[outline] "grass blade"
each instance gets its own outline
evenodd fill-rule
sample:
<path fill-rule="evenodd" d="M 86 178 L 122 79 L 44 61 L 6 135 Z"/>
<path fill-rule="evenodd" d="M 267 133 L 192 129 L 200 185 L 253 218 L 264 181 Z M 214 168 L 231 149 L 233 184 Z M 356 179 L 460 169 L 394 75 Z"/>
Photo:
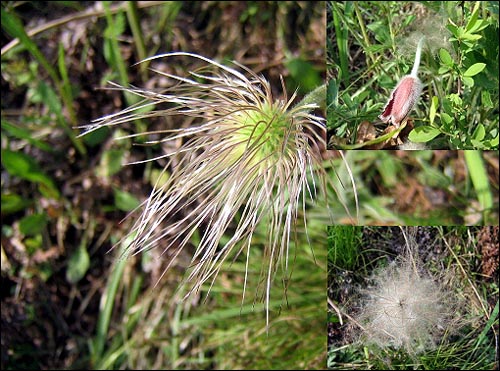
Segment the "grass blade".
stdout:
<path fill-rule="evenodd" d="M 493 206 L 493 199 L 488 179 L 488 175 L 484 164 L 482 156 L 480 151 L 471 151 L 469 150 L 464 152 L 465 159 L 467 164 L 471 180 L 477 195 L 482 210 L 485 210 L 483 216 L 483 220 L 487 222 L 489 210 L 491 210 Z"/>

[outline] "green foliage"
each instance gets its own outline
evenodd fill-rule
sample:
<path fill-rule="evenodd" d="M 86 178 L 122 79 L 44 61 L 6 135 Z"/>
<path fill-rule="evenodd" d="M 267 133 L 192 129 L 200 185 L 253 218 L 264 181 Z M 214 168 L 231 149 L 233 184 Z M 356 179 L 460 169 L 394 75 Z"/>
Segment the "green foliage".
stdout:
<path fill-rule="evenodd" d="M 299 58 L 293 58 L 288 60 L 285 64 L 289 70 L 291 78 L 286 85 L 291 89 L 295 89 L 296 86 L 301 94 L 305 94 L 311 91 L 322 84 L 323 80 L 319 71 L 316 70 L 312 64 L 303 59 Z"/>
<path fill-rule="evenodd" d="M 103 154 L 101 158 L 100 164 L 96 170 L 96 173 L 100 176 L 107 178 L 112 176 L 120 171 L 123 165 L 124 157 L 126 153 L 125 149 L 110 149 Z"/>
<path fill-rule="evenodd" d="M 118 209 L 124 211 L 131 211 L 137 207 L 141 203 L 138 199 L 128 192 L 121 191 L 120 189 L 115 188 L 114 191 L 115 204 Z"/>
<path fill-rule="evenodd" d="M 23 210 L 31 204 L 31 201 L 24 198 L 17 194 L 7 193 L 2 193 L 1 198 L 1 206 L 2 214 L 6 215 L 17 212 Z"/>
<path fill-rule="evenodd" d="M 490 220 L 490 217 L 494 210 L 493 196 L 491 190 L 487 172 L 483 159 L 478 151 L 465 151 L 464 154 L 470 173 L 471 181 L 476 192 L 479 203 L 484 214 L 483 215 L 484 220 Z"/>
<path fill-rule="evenodd" d="M 406 4 L 402 2 L 331 2 L 327 9 L 331 14 L 327 28 L 329 35 L 327 45 L 329 77 L 327 124 L 336 147 L 353 148 L 358 138 L 361 122 L 367 122 L 378 127 L 377 118 L 399 78 L 409 73 L 413 60 L 415 40 L 422 35 L 426 37 L 419 75 L 425 87 L 414 114 L 414 127 L 408 137 L 409 141 L 425 144 L 427 148 L 448 149 L 498 149 L 499 134 L 498 107 L 493 103 L 499 100 L 499 64 L 498 16 L 490 2 L 415 2 Z M 375 142 L 366 142 L 365 146 Z M 416 17 L 417 9 L 420 15 Z"/>
<path fill-rule="evenodd" d="M 321 19 L 321 2 L 161 2 L 105 3 L 105 9 L 87 9 L 72 13 L 84 3 L 49 2 L 40 7 L 34 2 L 2 2 L 2 91 L 2 196 L 2 340 L 7 351 L 6 369 L 68 368 L 73 369 L 210 369 L 323 369 L 325 365 L 325 261 L 366 274 L 365 253 L 356 247 L 356 228 L 338 240 L 325 239 L 325 225 L 332 222 L 321 197 L 315 205 L 308 205 L 307 235 L 299 226 L 289 253 L 290 268 L 277 271 L 270 301 L 270 327 L 266 328 L 262 297 L 252 294 L 262 287 L 262 267 L 265 231 L 257 233 L 250 266 L 246 266 L 245 254 L 224 266 L 208 297 L 206 290 L 184 301 L 188 288 L 179 285 L 195 249 L 175 257 L 160 248 L 126 258 L 127 241 L 116 243 L 129 232 L 130 222 L 121 220 L 150 193 L 152 184 L 163 184 L 170 172 L 160 170 L 167 162 L 160 156 L 172 149 L 167 146 L 132 146 L 130 140 L 111 145 L 111 130 L 103 129 L 77 139 L 78 127 L 98 117 L 114 113 L 126 103 L 117 91 L 98 89 L 111 80 L 160 88 L 164 81 L 150 80 L 146 62 L 136 68 L 132 65 L 144 57 L 176 49 L 204 53 L 219 60 L 237 59 L 274 80 L 273 88 L 280 89 L 280 75 L 285 77 L 290 96 L 297 86 L 302 94 L 322 80 L 324 60 L 312 56 L 309 40 L 288 20 Z M 498 216 L 498 182 L 493 176 L 496 157 L 488 153 L 468 158 L 466 167 L 457 153 L 443 156 L 429 152 L 402 154 L 351 151 L 345 155 L 352 169 L 359 196 L 359 224 L 420 224 L 489 223 Z M 330 73 L 341 77 L 328 82 L 329 116 L 334 112 L 334 129 L 340 136 L 353 134 L 352 122 L 376 117 L 396 78 L 408 70 L 412 58 L 397 54 L 395 37 L 417 22 L 413 13 L 394 18 L 402 10 L 399 3 L 332 2 L 336 19 L 329 20 L 329 26 L 339 31 L 334 40 L 328 38 L 328 48 L 340 46 Z M 469 15 L 467 22 L 457 22 L 459 7 L 453 1 L 446 7 L 457 28 L 453 48 L 441 48 L 433 59 L 427 55 L 422 67 L 428 82 L 432 71 L 444 68 L 430 100 L 429 121 L 424 142 L 450 142 L 441 127 L 453 133 L 455 123 L 480 116 L 468 144 L 494 147 L 491 113 L 496 112 L 498 95 L 492 61 L 497 53 L 494 4 L 463 4 Z M 419 359 L 429 369 L 456 365 L 442 360 L 448 356 L 462 355 L 470 361 L 456 366 L 490 366 L 495 353 L 490 347 L 491 329 L 498 325 L 497 309 L 479 329 L 471 328 L 468 342 L 458 343 L 461 353 L 447 344 Z M 358 367 L 382 367 L 388 357 L 393 365 L 408 366 L 404 357 L 393 352 L 377 356 L 364 349 L 351 346 L 331 351 L 328 358 Z M 400 209 L 401 185 L 411 178 L 438 200 L 431 209 Z M 324 164 L 352 216 L 358 217 L 348 170 L 339 158 Z M 192 122 L 151 117 L 146 126 L 125 127 L 120 136 L 151 130 L 182 127 Z M 353 222 L 333 193 L 326 200 L 337 224 Z M 163 72 L 186 71 L 191 65 L 161 65 Z M 470 222 L 471 206 L 477 203 L 481 219 Z M 368 62 L 353 65 L 351 60 L 365 52 Z M 196 247 L 202 238 L 195 233 L 190 243 Z M 337 249 L 327 259 L 327 242 Z M 177 222 L 185 214 L 179 209 L 172 219 Z M 423 100 L 418 112 L 421 118 L 427 103 Z M 249 281 L 243 301 L 245 271 Z M 144 158 L 154 158 L 154 164 L 143 164 Z M 468 169 L 465 180 L 458 169 Z M 163 276 L 166 265 L 172 263 L 171 270 Z M 483 291 L 499 294 L 492 286 Z M 332 321 L 340 321 L 338 315 L 329 315 Z M 46 28 L 32 27 L 39 21 Z M 461 251 L 460 261 L 470 252 Z M 121 166 L 135 160 L 136 166 Z"/>
<path fill-rule="evenodd" d="M 84 277 L 87 272 L 90 265 L 90 258 L 86 246 L 80 245 L 70 258 L 68 262 L 68 265 L 66 273 L 66 278 L 69 283 L 75 284 Z"/>
<path fill-rule="evenodd" d="M 71 94 L 71 89 L 63 59 L 63 49 L 59 48 L 59 74 L 36 44 L 27 34 L 21 21 L 12 9 L 2 7 L 1 11 L 2 23 L 2 28 L 10 35 L 19 39 L 21 43 L 30 53 L 37 62 L 42 66 L 49 76 L 64 104 L 69 116 L 69 121 L 76 127 L 76 116 L 73 107 L 73 102 Z M 59 124 L 77 149 L 81 154 L 85 154 L 85 149 L 77 138 L 75 134 L 61 114 L 61 109 L 58 97 L 46 83 L 40 81 L 41 96 L 46 99 L 50 109 L 57 114 Z M 3 58 L 2 54 L 2 70 L 4 69 Z"/>
<path fill-rule="evenodd" d="M 40 193 L 51 198 L 59 198 L 59 192 L 54 182 L 42 169 L 35 159 L 23 153 L 11 151 L 12 150 L 2 149 L 1 156 L 2 163 L 6 170 L 12 175 L 32 182 L 38 185 Z"/>
<path fill-rule="evenodd" d="M 494 173 L 494 165 L 498 160 L 498 152 L 493 151 L 487 152 L 476 151 L 452 152 L 443 157 L 436 151 L 406 151 L 402 152 L 361 150 L 363 151 L 348 151 L 345 155 L 355 181 L 359 206 L 357 221 L 359 225 L 473 225 L 496 225 L 498 216 L 498 197 L 494 191 L 498 186 L 498 180 Z M 354 210 L 352 190 L 349 178 L 345 173 L 338 173 L 332 176 L 339 178 L 339 189 L 346 195 L 340 197 L 346 199 L 350 210 Z M 466 160 L 464 153 L 472 158 Z M 332 200 L 331 207 L 337 206 Z M 340 209 L 336 215 L 342 215 Z M 465 174 L 461 169 L 468 169 Z"/>
<path fill-rule="evenodd" d="M 2 120 L 1 129 L 5 132 L 7 136 L 27 141 L 30 144 L 46 152 L 51 152 L 55 149 L 49 145 L 45 142 L 36 138 L 32 138 L 32 132 L 27 128 L 22 127 L 10 122 L 6 120 Z"/>
<path fill-rule="evenodd" d="M 108 360 L 109 356 L 104 356 L 110 324 L 112 319 L 113 310 L 115 303 L 115 299 L 120 291 L 120 282 L 122 278 L 124 270 L 127 265 L 127 259 L 119 259 L 114 263 L 111 273 L 107 278 L 107 282 L 105 287 L 105 291 L 101 297 L 100 306 L 101 309 L 99 313 L 95 337 L 89 341 L 90 357 L 91 366 L 95 369 L 106 369 L 110 367 L 109 364 L 106 368 L 105 364 Z M 121 243 L 121 254 L 125 253 L 127 248 L 131 241 L 130 237 Z M 113 347 L 110 348 L 114 351 Z"/>
<path fill-rule="evenodd" d="M 39 234 L 43 231 L 47 224 L 47 218 L 46 214 L 35 214 L 24 217 L 20 221 L 20 232 L 27 236 L 31 236 Z"/>
<path fill-rule="evenodd" d="M 359 255 L 358 247 L 362 236 L 362 231 L 360 227 L 352 226 L 339 227 L 335 226 L 329 226 L 327 232 L 328 262 L 342 269 L 351 270 L 356 266 Z"/>

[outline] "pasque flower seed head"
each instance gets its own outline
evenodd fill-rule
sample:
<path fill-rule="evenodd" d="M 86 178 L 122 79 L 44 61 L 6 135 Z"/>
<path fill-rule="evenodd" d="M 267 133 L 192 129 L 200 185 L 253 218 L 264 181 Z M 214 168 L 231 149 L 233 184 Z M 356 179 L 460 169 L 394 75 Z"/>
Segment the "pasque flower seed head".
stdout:
<path fill-rule="evenodd" d="M 441 300 L 443 294 L 438 286 L 432 279 L 420 276 L 408 261 L 393 264 L 378 272 L 374 279 L 374 284 L 365 291 L 366 298 L 360 319 L 367 340 L 376 344 L 381 347 L 390 346 L 397 348 L 403 348 L 410 353 L 418 352 L 428 347 L 432 347 L 437 334 L 444 330 L 444 325 L 446 309 Z"/>
<path fill-rule="evenodd" d="M 196 54 L 178 52 L 151 57 L 148 62 L 159 58 L 190 57 L 205 62 L 206 66 L 186 77 L 155 71 L 178 83 L 160 93 L 138 88 L 118 88 L 146 99 L 142 103 L 100 119 L 88 127 L 90 131 L 103 126 L 112 126 L 144 118 L 179 115 L 195 119 L 190 127 L 134 134 L 141 135 L 155 134 L 162 137 L 158 142 L 174 142 L 181 139 L 183 143 L 173 151 L 162 156 L 170 159 L 168 166 L 172 165 L 171 174 L 167 182 L 155 188 L 148 199 L 142 204 L 141 213 L 130 234 L 135 236 L 128 252 L 133 255 L 158 245 L 177 256 L 188 243 L 195 232 L 203 225 L 202 235 L 193 257 L 193 263 L 188 279 L 193 284 L 191 292 L 197 290 L 207 281 L 213 281 L 226 258 L 232 254 L 249 253 L 255 229 L 262 223 L 267 230 L 263 268 L 262 272 L 265 283 L 265 303 L 269 305 L 269 293 L 278 262 L 282 263 L 284 274 L 289 274 L 288 258 L 293 229 L 300 209 L 305 207 L 305 198 L 314 196 L 315 184 L 310 185 L 308 178 L 316 172 L 321 160 L 320 148 L 324 148 L 325 132 L 324 120 L 311 113 L 317 104 L 301 104 L 291 107 L 295 96 L 280 100 L 274 98 L 268 81 L 242 66 L 246 74 Z M 142 114 L 141 108 L 169 104 L 167 109 L 154 109 Z M 229 240 L 220 241 L 231 225 Z M 186 210 L 188 214 L 179 219 L 179 210 Z"/>
<path fill-rule="evenodd" d="M 362 330 L 362 339 L 367 343 L 376 345 L 381 348 L 387 347 L 400 348 L 412 355 L 433 347 L 450 324 L 454 314 L 453 301 L 445 289 L 436 278 L 432 276 L 423 269 L 414 253 L 417 247 L 411 237 L 405 236 L 407 243 L 407 251 L 396 260 L 386 267 L 376 271 L 372 278 L 372 284 L 362 291 L 363 297 L 361 308 L 356 320 Z"/>

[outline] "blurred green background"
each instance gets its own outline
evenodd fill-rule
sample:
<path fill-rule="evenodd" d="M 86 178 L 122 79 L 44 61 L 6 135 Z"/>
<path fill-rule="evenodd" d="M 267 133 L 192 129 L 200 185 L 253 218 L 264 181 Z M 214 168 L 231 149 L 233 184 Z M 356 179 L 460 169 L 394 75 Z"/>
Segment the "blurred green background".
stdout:
<path fill-rule="evenodd" d="M 304 236 L 300 238 L 295 257 L 295 283 L 286 294 L 278 281 L 271 297 L 271 324 L 267 330 L 262 300 L 253 296 L 262 262 L 260 246 L 265 242 L 265 235 L 257 233 L 249 273 L 254 286 L 248 288 L 245 303 L 241 303 L 245 262 L 238 261 L 226 267 L 206 299 L 203 292 L 183 302 L 184 287 L 178 287 L 194 249 L 187 249 L 157 286 L 157 281 L 170 259 L 153 250 L 130 259 L 119 259 L 120 248 L 107 252 L 129 231 L 133 221 L 124 217 L 150 194 L 152 185 L 165 164 L 160 160 L 130 167 L 122 164 L 154 157 L 166 150 L 158 146 L 134 146 L 130 140 L 114 141 L 118 136 L 154 129 L 189 125 L 190 121 L 157 119 L 128 124 L 114 130 L 104 129 L 80 138 L 77 127 L 122 109 L 135 102 L 132 97 L 110 88 L 108 81 L 154 89 L 166 84 L 143 65 L 133 64 L 152 55 L 174 51 L 192 52 L 226 63 L 236 61 L 271 80 L 276 99 L 282 97 L 280 75 L 284 80 L 290 97 L 297 88 L 300 97 L 325 81 L 325 7 L 323 2 L 256 2 L 2 2 L 2 130 L 2 369 L 236 369 L 322 368 L 325 364 L 324 267 L 326 260 L 320 248 L 315 257 Z M 160 69 L 183 76 L 200 65 L 174 64 L 161 63 Z M 311 242 L 320 236 L 323 230 L 312 223 Z"/>

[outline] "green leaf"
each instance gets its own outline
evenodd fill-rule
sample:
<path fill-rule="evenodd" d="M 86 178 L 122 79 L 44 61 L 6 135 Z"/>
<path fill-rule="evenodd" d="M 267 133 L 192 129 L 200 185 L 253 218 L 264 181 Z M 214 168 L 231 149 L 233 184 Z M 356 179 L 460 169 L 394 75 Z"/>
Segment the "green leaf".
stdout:
<path fill-rule="evenodd" d="M 376 21 L 371 23 L 366 26 L 369 30 L 373 32 L 373 34 L 376 40 L 380 42 L 380 44 L 386 44 L 387 41 L 390 40 L 390 34 L 386 23 L 382 21 Z M 342 28 L 345 29 L 345 25 L 341 25 Z"/>
<path fill-rule="evenodd" d="M 31 200 L 27 200 L 20 196 L 16 194 L 1 194 L 1 208 L 2 214 L 11 214 L 19 211 L 24 209 L 31 204 Z"/>
<path fill-rule="evenodd" d="M 85 143 L 86 144 L 91 147 L 94 147 L 101 143 L 109 137 L 110 132 L 109 127 L 101 127 L 97 129 L 87 134 L 86 134 L 82 137 Z"/>
<path fill-rule="evenodd" d="M 59 72 L 63 82 L 63 88 L 64 94 L 66 94 L 71 100 L 73 99 L 72 94 L 72 90 L 67 68 L 66 64 L 65 51 L 63 43 L 59 42 L 58 49 L 58 64 Z"/>
<path fill-rule="evenodd" d="M 466 31 L 470 31 L 475 25 L 479 15 L 479 8 L 480 2 L 477 2 L 471 15 L 465 29 Z"/>
<path fill-rule="evenodd" d="M 402 23 L 402 27 L 405 28 L 413 22 L 417 17 L 414 15 L 410 15 L 406 17 L 406 18 Z"/>
<path fill-rule="evenodd" d="M 43 238 L 41 233 L 39 233 L 32 236 L 33 237 L 28 237 L 23 240 L 23 242 L 29 255 L 31 256 L 38 250 L 42 249 L 43 247 Z"/>
<path fill-rule="evenodd" d="M 21 232 L 26 236 L 33 236 L 39 234 L 43 231 L 47 224 L 47 217 L 45 213 L 35 214 L 27 216 L 21 219 L 19 226 Z"/>
<path fill-rule="evenodd" d="M 443 125 L 448 125 L 453 122 L 453 117 L 448 114 L 444 112 L 443 111 L 440 115 L 441 123 L 445 124 Z"/>
<path fill-rule="evenodd" d="M 21 21 L 14 13 L 7 10 L 2 6 L 1 13 L 1 21 L 2 29 L 15 38 L 18 38 L 21 43 L 42 65 L 50 75 L 53 80 L 57 83 L 59 82 L 59 78 L 55 70 L 45 57 L 36 44 L 27 34 Z"/>
<path fill-rule="evenodd" d="M 463 41 L 469 46 L 473 46 L 473 44 L 465 42 L 468 41 L 476 41 L 482 38 L 482 36 L 480 35 L 468 33 L 466 32 L 461 35 Z"/>
<path fill-rule="evenodd" d="M 442 48 L 439 51 L 439 55 L 442 62 L 446 65 L 450 67 L 452 67 L 454 63 L 452 58 L 448 51 L 446 49 Z"/>
<path fill-rule="evenodd" d="M 458 38 L 460 33 L 459 29 L 456 25 L 452 24 L 449 24 L 445 27 L 448 28 L 453 35 L 454 36 L 457 38 Z"/>
<path fill-rule="evenodd" d="M 338 148 L 343 149 L 359 149 L 363 147 L 371 145 L 380 143 L 387 140 L 392 137 L 396 137 L 398 133 L 402 131 L 406 126 L 406 123 L 405 125 L 401 125 L 398 129 L 393 130 L 374 139 L 362 143 L 350 145 L 343 145 L 337 144 Z"/>
<path fill-rule="evenodd" d="M 433 96 L 431 102 L 430 110 L 429 112 L 429 116 L 430 124 L 432 125 L 434 121 L 438 105 L 438 98 L 437 96 Z"/>
<path fill-rule="evenodd" d="M 322 79 L 320 73 L 314 68 L 312 64 L 302 59 L 298 58 L 294 58 L 289 60 L 285 63 L 287 68 L 289 71 L 291 76 L 301 92 L 308 92 L 314 90 L 318 86 L 322 85 Z"/>
<path fill-rule="evenodd" d="M 469 30 L 469 33 L 477 33 L 488 27 L 490 24 L 490 23 L 484 20 L 478 20 L 475 25 L 474 27 Z"/>
<path fill-rule="evenodd" d="M 125 16 L 123 11 L 121 11 L 116 14 L 112 24 L 108 24 L 104 32 L 104 36 L 107 38 L 112 39 L 118 39 L 120 35 L 124 34 L 125 28 Z"/>
<path fill-rule="evenodd" d="M 492 103 L 490 92 L 487 90 L 482 90 L 481 93 L 481 101 L 483 106 L 487 108 L 493 108 L 494 106 L 493 101 Z"/>
<path fill-rule="evenodd" d="M 465 75 L 462 79 L 463 83 L 467 86 L 472 87 L 474 86 L 474 79 L 470 78 L 472 77 L 466 77 Z"/>
<path fill-rule="evenodd" d="M 490 147 L 494 149 L 497 149 L 498 150 L 499 143 L 499 139 L 500 139 L 499 135 L 496 135 L 490 142 Z"/>
<path fill-rule="evenodd" d="M 480 150 L 483 150 L 487 148 L 483 142 L 475 139 L 471 139 L 470 142 L 472 145 L 471 149 L 472 148 Z"/>
<path fill-rule="evenodd" d="M 418 143 L 427 142 L 433 139 L 440 134 L 439 130 L 433 127 L 429 126 L 419 126 L 421 127 L 414 128 L 410 133 L 408 138 L 413 142 L 414 142 Z"/>
<path fill-rule="evenodd" d="M 450 67 L 441 65 L 438 70 L 438 74 L 441 75 L 442 75 L 448 72 L 449 70 L 450 72 Z"/>
<path fill-rule="evenodd" d="M 472 353 L 474 353 L 481 344 L 486 342 L 489 338 L 486 334 L 491 330 L 494 334 L 495 332 L 495 326 L 496 328 L 498 324 L 499 308 L 499 301 L 497 300 L 496 304 L 486 324 L 483 328 L 480 334 L 475 341 L 476 343 Z"/>
<path fill-rule="evenodd" d="M 40 167 L 33 158 L 21 152 L 16 152 L 5 149 L 2 152 L 2 163 L 5 168 L 11 175 L 20 177 L 21 178 L 32 181 L 37 182 L 43 181 L 45 175 L 40 169 Z M 51 181 L 47 177 L 46 181 Z"/>
<path fill-rule="evenodd" d="M 49 107 L 49 111 L 59 116 L 63 115 L 62 114 L 62 106 L 59 97 L 55 91 L 48 84 L 43 81 L 40 81 L 36 88 L 36 94 L 33 98 L 33 102 L 44 103 Z"/>
<path fill-rule="evenodd" d="M 462 99 L 459 94 L 453 93 L 451 95 L 450 93 L 447 97 L 454 105 L 458 106 L 462 106 L 463 102 Z"/>
<path fill-rule="evenodd" d="M 452 183 L 450 178 L 446 175 L 442 171 L 432 167 L 423 167 L 421 172 L 417 175 L 417 177 L 421 183 L 433 187 L 446 188 Z"/>
<path fill-rule="evenodd" d="M 99 176 L 107 177 L 111 176 L 115 174 L 122 168 L 123 156 L 125 151 L 120 149 L 112 149 L 105 152 L 104 153 L 101 159 L 100 164 L 97 170 Z"/>
<path fill-rule="evenodd" d="M 136 197 L 129 193 L 115 188 L 114 191 L 115 206 L 119 209 L 123 211 L 130 211 L 134 209 L 138 206 L 139 206 L 140 202 Z"/>
<path fill-rule="evenodd" d="M 484 63 L 476 63 L 471 66 L 465 71 L 464 76 L 469 77 L 470 77 L 474 76 L 483 71 L 486 66 L 486 64 Z"/>
<path fill-rule="evenodd" d="M 480 141 L 482 141 L 485 137 L 486 133 L 484 125 L 480 124 L 479 124 L 474 131 L 473 136 L 474 139 Z"/>
<path fill-rule="evenodd" d="M 20 177 L 21 178 L 45 186 L 45 190 L 50 191 L 50 197 L 57 198 L 59 197 L 59 193 L 52 179 L 43 172 L 33 158 L 21 152 L 16 152 L 8 150 L 1 150 L 1 161 L 5 168 L 11 175 Z"/>
<path fill-rule="evenodd" d="M 484 162 L 482 155 L 482 151 L 472 151 L 466 150 L 464 153 L 467 166 L 471 180 L 478 197 L 478 200 L 484 211 L 493 207 L 493 198 L 489 183 L 488 174 Z"/>
<path fill-rule="evenodd" d="M 99 369 L 105 368 L 100 365 L 101 356 L 108 338 L 109 332 L 109 326 L 111 319 L 113 308 L 116 301 L 118 287 L 122 279 L 124 270 L 127 263 L 127 259 L 117 259 L 111 272 L 107 277 L 107 282 L 104 288 L 104 292 L 101 296 L 100 307 L 96 327 L 96 334 L 90 343 L 90 354 L 92 363 L 95 365 L 94 368 Z M 131 234 L 122 243 L 119 254 L 121 256 L 126 253 L 136 234 Z"/>
<path fill-rule="evenodd" d="M 52 199 L 58 199 L 60 198 L 60 194 L 57 188 L 51 183 L 40 183 L 38 187 L 39 190 L 42 195 L 47 198 Z"/>
<path fill-rule="evenodd" d="M 66 273 L 66 278 L 69 283 L 74 284 L 84 277 L 90 265 L 90 260 L 88 252 L 85 246 L 80 245 L 77 249 L 72 255 L 69 260 Z"/>
<path fill-rule="evenodd" d="M 166 171 L 162 169 L 152 169 L 150 173 L 149 182 L 151 186 L 157 188 L 161 187 L 166 184 L 170 176 L 170 174 Z"/>
<path fill-rule="evenodd" d="M 5 120 L 1 120 L 1 128 L 14 137 L 25 140 L 29 143 L 44 151 L 48 152 L 52 152 L 54 151 L 53 147 L 49 146 L 48 144 L 37 139 L 33 137 L 33 133 L 29 130 L 18 126 Z"/>
<path fill-rule="evenodd" d="M 335 79 L 331 79 L 328 85 L 327 92 L 327 108 L 331 105 L 335 107 L 338 106 L 338 87 L 337 83 Z"/>

